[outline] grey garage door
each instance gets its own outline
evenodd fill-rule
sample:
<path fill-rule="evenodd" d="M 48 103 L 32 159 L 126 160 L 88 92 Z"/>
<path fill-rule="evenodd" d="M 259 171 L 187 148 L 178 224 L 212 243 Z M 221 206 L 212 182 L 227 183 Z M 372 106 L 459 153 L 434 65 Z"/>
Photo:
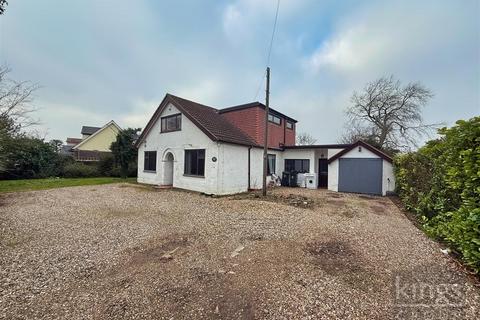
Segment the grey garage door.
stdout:
<path fill-rule="evenodd" d="M 382 159 L 358 158 L 339 158 L 339 191 L 344 192 L 349 192 L 373 194 L 382 194 Z"/>

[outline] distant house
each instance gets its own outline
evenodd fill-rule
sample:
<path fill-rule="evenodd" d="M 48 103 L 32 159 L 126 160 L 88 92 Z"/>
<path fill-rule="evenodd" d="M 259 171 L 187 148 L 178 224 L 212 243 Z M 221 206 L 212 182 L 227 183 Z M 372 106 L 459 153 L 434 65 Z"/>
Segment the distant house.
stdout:
<path fill-rule="evenodd" d="M 136 143 L 138 150 L 138 181 L 142 183 L 171 186 L 211 194 L 232 194 L 262 187 L 264 131 L 265 125 L 265 106 L 260 101 L 222 109 L 217 109 L 172 95 L 167 94 L 141 134 Z M 339 144 L 296 146 L 295 141 L 296 120 L 274 109 L 270 109 L 268 116 L 269 137 L 267 143 L 268 148 L 267 169 L 270 180 L 274 175 L 281 176 L 286 172 L 304 177 L 304 186 L 311 188 L 325 188 L 329 190 L 383 195 L 394 190 L 395 184 L 391 157 L 370 145 L 360 141 L 353 144 Z"/>
<path fill-rule="evenodd" d="M 63 146 L 63 152 L 71 154 L 78 161 L 99 161 L 102 154 L 109 153 L 111 144 L 115 141 L 118 134 L 122 129 L 112 120 L 102 127 L 82 126 L 81 132 L 82 138 L 72 138 L 70 137 L 66 139 L 66 145 Z"/>

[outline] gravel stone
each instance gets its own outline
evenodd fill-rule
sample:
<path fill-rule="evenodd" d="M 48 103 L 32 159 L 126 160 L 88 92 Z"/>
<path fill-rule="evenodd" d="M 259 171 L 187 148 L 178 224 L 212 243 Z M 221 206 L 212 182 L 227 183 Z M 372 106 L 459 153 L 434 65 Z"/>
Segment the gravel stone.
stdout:
<path fill-rule="evenodd" d="M 439 288 L 446 285 L 454 285 L 460 288 L 457 306 L 446 308 L 441 305 L 427 305 L 424 311 L 440 313 L 439 319 L 479 319 L 480 290 L 477 282 L 463 271 L 454 260 L 440 251 L 441 247 L 413 225 L 388 198 L 363 196 L 295 188 L 274 188 L 265 200 L 252 194 L 216 198 L 179 190 L 158 189 L 129 184 L 113 184 L 5 194 L 0 197 L 0 319 L 300 319 L 396 319 L 400 312 L 413 311 L 402 304 L 397 295 L 397 280 Z M 401 314 L 404 319 L 424 318 L 419 314 Z"/>

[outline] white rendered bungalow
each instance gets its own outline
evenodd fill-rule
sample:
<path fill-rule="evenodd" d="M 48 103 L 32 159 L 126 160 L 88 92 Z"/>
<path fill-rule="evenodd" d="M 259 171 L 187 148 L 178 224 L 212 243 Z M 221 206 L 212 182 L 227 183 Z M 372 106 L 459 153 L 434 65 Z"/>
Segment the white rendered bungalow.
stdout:
<path fill-rule="evenodd" d="M 138 153 L 138 182 L 162 186 L 169 186 L 201 192 L 207 194 L 225 195 L 262 188 L 263 152 L 264 105 L 258 102 L 222 109 L 217 109 L 175 96 L 167 94 L 155 112 L 137 141 Z M 268 118 L 270 136 L 269 140 L 268 173 L 282 176 L 283 171 L 294 171 L 306 176 L 301 185 L 310 188 L 328 188 L 329 190 L 384 195 L 395 188 L 391 157 L 363 142 L 353 144 L 333 145 L 294 146 L 295 129 L 297 121 L 271 108 Z"/>

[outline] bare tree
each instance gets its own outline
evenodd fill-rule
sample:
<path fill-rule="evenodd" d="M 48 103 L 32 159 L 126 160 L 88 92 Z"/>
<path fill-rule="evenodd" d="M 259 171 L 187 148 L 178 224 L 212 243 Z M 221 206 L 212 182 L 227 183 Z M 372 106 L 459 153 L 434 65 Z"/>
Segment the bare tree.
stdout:
<path fill-rule="evenodd" d="M 28 81 L 18 82 L 8 78 L 8 74 L 11 70 L 7 67 L 0 67 L 0 118 L 5 119 L 11 119 L 19 129 L 23 129 L 35 125 L 39 124 L 39 121 L 33 118 L 31 114 L 37 109 L 32 106 L 33 96 L 34 92 L 39 88 L 39 86 Z"/>
<path fill-rule="evenodd" d="M 361 139 L 370 141 L 382 148 L 389 149 L 405 149 L 416 145 L 416 139 L 429 133 L 440 124 L 424 124 L 422 116 L 422 109 L 433 96 L 430 90 L 419 83 L 410 83 L 403 87 L 399 81 L 391 76 L 380 78 L 367 84 L 363 92 L 354 92 L 351 99 L 352 105 L 346 111 L 349 121 L 346 126 L 347 131 L 343 138 L 343 142 L 350 142 Z"/>
<path fill-rule="evenodd" d="M 63 143 L 63 141 L 58 139 L 53 139 L 49 141 L 49 144 L 54 148 L 55 152 L 60 153 L 62 149 Z"/>
<path fill-rule="evenodd" d="M 6 6 L 8 5 L 8 2 L 5 0 L 0 0 L 0 15 L 4 14 Z"/>
<path fill-rule="evenodd" d="M 372 130 L 372 128 L 364 127 L 359 126 L 357 123 L 350 123 L 345 126 L 345 130 L 343 136 L 339 139 L 339 143 L 348 144 L 354 143 L 360 140 L 367 142 L 371 144 L 375 144 L 375 130 Z"/>
<path fill-rule="evenodd" d="M 310 134 L 303 132 L 305 133 L 299 133 L 296 137 L 296 144 L 299 145 L 311 145 L 315 144 L 317 140 L 312 136 Z"/>

